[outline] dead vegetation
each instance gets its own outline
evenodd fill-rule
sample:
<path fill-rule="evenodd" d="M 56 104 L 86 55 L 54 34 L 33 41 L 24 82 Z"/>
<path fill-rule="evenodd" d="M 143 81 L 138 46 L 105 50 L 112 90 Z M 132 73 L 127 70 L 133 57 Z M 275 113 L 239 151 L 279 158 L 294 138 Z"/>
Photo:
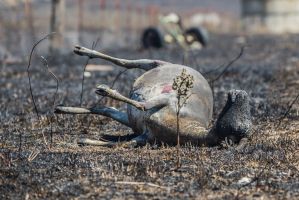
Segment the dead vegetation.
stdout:
<path fill-rule="evenodd" d="M 30 96 L 25 64 L 8 65 L 1 68 L 0 90 L 1 94 L 0 137 L 0 199 L 24 198 L 28 199 L 47 198 L 57 199 L 74 198 L 105 198 L 109 199 L 132 198 L 146 199 L 151 198 L 165 199 L 169 198 L 190 199 L 270 199 L 299 198 L 299 133 L 298 108 L 299 102 L 295 102 L 285 118 L 281 119 L 298 93 L 299 57 L 297 47 L 299 36 L 258 36 L 241 38 L 234 35 L 214 35 L 210 45 L 206 50 L 194 53 L 196 61 L 201 66 L 195 66 L 193 62 L 184 63 L 204 72 L 212 71 L 206 75 L 210 81 L 215 79 L 223 69 L 214 70 L 223 63 L 227 63 L 241 51 L 237 41 L 245 40 L 248 45 L 242 57 L 220 78 L 214 83 L 215 103 L 215 117 L 225 102 L 225 94 L 230 89 L 245 89 L 252 98 L 251 103 L 254 122 L 254 129 L 248 141 L 239 146 L 233 146 L 228 141 L 217 147 L 212 148 L 187 146 L 180 149 L 181 167 L 177 168 L 177 152 L 175 147 L 161 146 L 150 146 L 128 149 L 118 147 L 114 149 L 97 147 L 77 147 L 75 140 L 87 136 L 96 139 L 105 134 L 123 135 L 132 134 L 128 128 L 104 117 L 96 116 L 88 116 L 56 115 L 52 124 L 50 119 L 54 93 L 56 88 L 56 83 L 41 64 L 39 56 L 35 55 L 31 70 L 34 97 L 40 114 L 40 119 L 35 115 Z M 45 57 L 51 70 L 61 79 L 56 102 L 71 105 L 80 105 L 82 73 L 85 62 L 73 55 L 66 56 L 58 60 L 54 57 Z M 84 80 L 83 105 L 90 106 L 99 100 L 94 93 L 95 85 L 100 82 L 110 85 L 121 69 L 115 67 L 114 71 L 96 72 Z M 181 64 L 183 59 L 178 49 L 149 52 L 111 50 L 110 54 L 130 58 L 154 58 Z M 131 82 L 143 72 L 139 70 L 129 70 L 120 76 L 114 87 L 125 94 L 129 92 Z M 125 109 L 124 105 L 106 98 L 100 103 Z M 53 137 L 51 142 L 51 132 Z"/>

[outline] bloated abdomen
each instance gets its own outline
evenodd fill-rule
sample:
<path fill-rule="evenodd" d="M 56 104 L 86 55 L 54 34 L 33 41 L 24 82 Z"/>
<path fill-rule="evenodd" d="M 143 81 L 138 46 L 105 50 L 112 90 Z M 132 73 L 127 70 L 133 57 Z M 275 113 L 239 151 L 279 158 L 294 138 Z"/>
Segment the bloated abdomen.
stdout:
<path fill-rule="evenodd" d="M 156 68 L 145 73 L 135 81 L 131 93 L 130 98 L 141 102 L 149 101 L 152 98 L 161 95 L 169 95 L 169 101 L 168 105 L 160 109 L 154 109 L 145 112 L 138 110 L 132 106 L 128 106 L 128 110 L 129 120 L 135 133 L 136 132 L 140 134 L 148 130 L 151 136 L 155 137 L 159 141 L 164 141 L 167 143 L 171 143 L 176 142 L 176 114 L 177 104 L 176 91 L 172 90 L 173 79 L 180 74 L 184 67 L 194 78 L 194 86 L 190 92 L 191 95 L 184 106 L 182 108 L 180 112 L 180 129 L 183 134 L 181 138 L 192 138 L 193 134 L 202 135 L 208 127 L 212 117 L 213 107 L 213 99 L 212 92 L 208 83 L 200 73 L 193 69 L 185 66 L 177 65 L 170 65 L 172 64 Z"/>
<path fill-rule="evenodd" d="M 178 117 L 167 108 L 169 107 L 165 107 L 159 112 L 153 114 L 148 118 L 146 120 L 147 127 L 150 133 L 152 142 L 158 141 L 164 143 L 171 145 L 177 145 L 177 128 L 179 128 L 180 138 L 180 144 L 187 144 L 187 143 L 199 145 L 205 143 L 205 139 L 207 138 L 208 131 L 206 127 L 203 127 L 202 123 L 187 116 L 176 118 Z"/>

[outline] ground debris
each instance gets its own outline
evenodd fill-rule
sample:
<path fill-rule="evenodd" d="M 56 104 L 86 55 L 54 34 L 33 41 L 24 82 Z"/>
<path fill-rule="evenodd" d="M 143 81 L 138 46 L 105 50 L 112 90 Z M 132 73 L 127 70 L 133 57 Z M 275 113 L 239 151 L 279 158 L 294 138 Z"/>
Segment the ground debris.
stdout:
<path fill-rule="evenodd" d="M 298 36 L 289 35 L 284 37 L 274 36 L 244 36 L 249 45 L 244 54 L 222 77 L 214 83 L 215 117 L 224 103 L 226 92 L 231 89 L 242 89 L 247 91 L 252 98 L 251 102 L 254 125 L 254 130 L 246 143 L 240 147 L 229 144 L 213 148 L 186 146 L 181 149 L 181 168 L 176 170 L 176 148 L 167 146 L 157 147 L 148 145 L 142 148 L 128 149 L 118 147 L 114 149 L 88 146 L 80 147 L 75 143 L 78 138 L 87 136 L 94 139 L 98 139 L 105 134 L 125 135 L 132 134 L 129 129 L 107 118 L 98 116 L 67 116 L 57 115 L 51 124 L 49 120 L 52 106 L 52 98 L 55 91 L 49 75 L 33 65 L 32 74 L 33 93 L 41 116 L 40 120 L 35 116 L 29 92 L 25 66 L 13 65 L 3 69 L 0 81 L 0 121 L 0 199 L 61 199 L 80 198 L 97 199 L 101 198 L 112 199 L 147 199 L 151 198 L 164 199 L 194 199 L 198 198 L 217 199 L 250 199 L 255 198 L 274 199 L 294 199 L 299 197 L 299 119 L 299 102 L 295 103 L 288 114 L 278 127 L 278 121 L 298 93 L 298 59 L 291 58 L 297 54 Z M 73 56 L 66 56 L 53 66 L 53 71 L 61 80 L 56 103 L 67 105 L 79 105 L 81 88 L 82 66 L 73 61 Z M 206 78 L 212 81 L 220 72 L 213 69 L 231 59 L 240 49 L 236 43 L 234 35 L 214 35 L 208 48 L 195 54 L 202 71 L 211 71 Z M 109 85 L 121 69 L 114 68 L 103 72 L 93 72 L 84 84 L 83 106 L 91 106 L 98 100 L 93 91 L 98 83 Z M 168 61 L 181 64 L 182 60 L 175 51 L 159 50 L 157 52 L 117 51 L 110 53 L 123 57 L 136 58 L 145 57 Z M 128 96 L 131 84 L 143 71 L 129 70 L 121 76 L 114 88 Z M 124 104 L 104 98 L 100 103 L 125 110 Z M 192 62 L 186 64 L 199 70 Z M 50 137 L 53 133 L 52 144 Z M 287 47 L 288 51 L 283 50 Z"/>

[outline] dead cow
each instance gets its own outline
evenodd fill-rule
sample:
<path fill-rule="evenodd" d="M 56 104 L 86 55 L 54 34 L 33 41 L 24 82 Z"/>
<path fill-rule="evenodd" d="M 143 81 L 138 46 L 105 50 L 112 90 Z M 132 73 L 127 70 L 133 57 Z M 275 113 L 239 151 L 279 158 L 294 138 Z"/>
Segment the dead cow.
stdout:
<path fill-rule="evenodd" d="M 96 92 L 98 95 L 107 96 L 120 101 L 127 103 L 127 113 L 123 113 L 112 107 L 94 107 L 89 109 L 83 108 L 58 106 L 55 113 L 72 114 L 97 114 L 109 117 L 131 128 L 134 132 L 136 136 L 125 144 L 143 145 L 147 142 L 155 142 L 173 145 L 177 143 L 177 94 L 172 87 L 174 78 L 184 69 L 194 78 L 191 90 L 192 94 L 180 111 L 179 121 L 180 141 L 181 144 L 203 145 L 214 145 L 218 144 L 227 137 L 236 142 L 249 134 L 252 125 L 249 104 L 249 98 L 247 92 L 240 90 L 233 90 L 228 93 L 227 102 L 214 125 L 210 127 L 213 110 L 213 97 L 211 89 L 206 79 L 197 71 L 189 67 L 185 66 L 157 60 L 142 59 L 138 60 L 130 60 L 120 59 L 92 50 L 82 47 L 76 46 L 74 52 L 79 55 L 91 58 L 101 58 L 128 69 L 137 68 L 147 71 L 135 81 L 130 93 L 130 99 L 105 85 L 98 85 Z M 112 146 L 118 143 L 114 141 L 101 141 L 85 139 L 81 139 L 79 143 L 104 146 Z"/>

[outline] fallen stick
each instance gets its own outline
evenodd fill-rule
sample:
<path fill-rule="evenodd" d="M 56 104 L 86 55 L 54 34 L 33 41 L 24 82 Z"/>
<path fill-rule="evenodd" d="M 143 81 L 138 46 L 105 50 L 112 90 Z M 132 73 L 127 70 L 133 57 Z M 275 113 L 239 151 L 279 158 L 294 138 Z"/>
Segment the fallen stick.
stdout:
<path fill-rule="evenodd" d="M 76 107 L 71 107 L 57 106 L 55 109 L 55 113 L 58 114 L 100 114 L 97 112 L 92 111 L 92 109 Z"/>
<path fill-rule="evenodd" d="M 115 184 L 130 185 L 142 185 L 154 187 L 165 189 L 171 189 L 168 187 L 166 187 L 158 185 L 153 183 L 145 182 L 132 182 L 122 181 L 118 181 L 116 182 L 115 183 Z"/>

